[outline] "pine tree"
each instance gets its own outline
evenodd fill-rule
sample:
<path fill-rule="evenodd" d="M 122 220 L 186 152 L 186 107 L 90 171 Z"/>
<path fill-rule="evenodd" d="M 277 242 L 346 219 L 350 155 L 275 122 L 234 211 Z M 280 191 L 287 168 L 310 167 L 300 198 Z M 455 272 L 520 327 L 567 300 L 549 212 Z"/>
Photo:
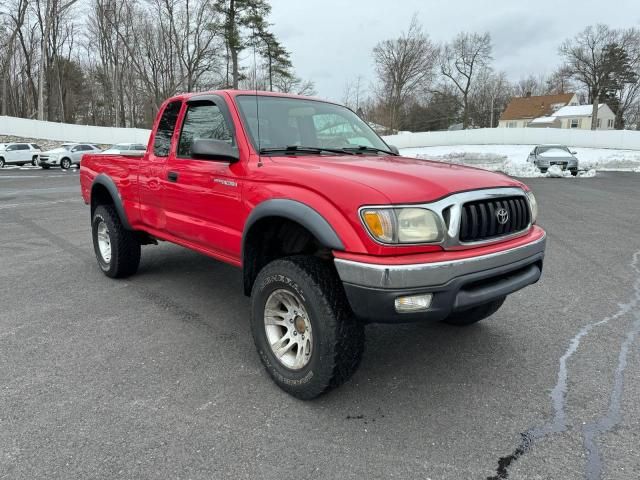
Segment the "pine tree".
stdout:
<path fill-rule="evenodd" d="M 268 25 L 267 18 L 271 10 L 269 3 L 265 0 L 216 0 L 214 6 L 223 19 L 223 37 L 227 52 L 227 72 L 226 79 L 227 85 L 237 90 L 242 77 L 239 64 L 239 55 L 242 51 L 255 42 L 256 38 L 266 33 Z"/>

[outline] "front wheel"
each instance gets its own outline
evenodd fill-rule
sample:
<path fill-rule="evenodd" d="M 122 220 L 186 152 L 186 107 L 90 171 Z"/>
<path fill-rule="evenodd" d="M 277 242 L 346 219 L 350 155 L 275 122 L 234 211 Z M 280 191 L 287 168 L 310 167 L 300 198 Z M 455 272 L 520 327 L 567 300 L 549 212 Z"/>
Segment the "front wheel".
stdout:
<path fill-rule="evenodd" d="M 496 313 L 505 301 L 506 297 L 503 297 L 491 302 L 462 311 L 453 313 L 442 321 L 445 323 L 457 326 L 467 326 L 478 322 Z"/>
<path fill-rule="evenodd" d="M 571 170 L 570 171 L 572 176 L 578 176 L 578 169 L 573 169 Z"/>
<path fill-rule="evenodd" d="M 356 370 L 361 360 L 364 348 L 364 327 L 351 310 L 342 286 L 331 264 L 313 256 L 297 256 L 273 261 L 260 271 L 252 289 L 251 329 L 260 358 L 270 376 L 280 388 L 295 397 L 306 400 L 314 398 L 348 380 Z"/>
<path fill-rule="evenodd" d="M 123 278 L 134 274 L 138 269 L 141 253 L 140 243 L 134 232 L 125 229 L 113 205 L 101 205 L 96 208 L 92 220 L 92 235 L 95 254 L 99 265 L 105 275 L 112 278 Z"/>
<path fill-rule="evenodd" d="M 5 162 L 4 158 L 0 158 L 0 168 L 4 168 L 5 164 Z"/>
<path fill-rule="evenodd" d="M 69 169 L 71 166 L 71 160 L 67 158 L 63 158 L 60 162 L 60 167 L 65 170 Z"/>

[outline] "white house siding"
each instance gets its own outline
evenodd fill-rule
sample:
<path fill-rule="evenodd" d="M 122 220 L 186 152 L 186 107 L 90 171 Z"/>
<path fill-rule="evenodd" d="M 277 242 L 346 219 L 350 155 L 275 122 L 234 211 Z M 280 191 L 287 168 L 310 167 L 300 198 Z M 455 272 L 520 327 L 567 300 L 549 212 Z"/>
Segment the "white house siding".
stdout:
<path fill-rule="evenodd" d="M 500 120 L 499 123 L 499 128 L 526 128 L 531 119 L 527 119 L 523 120 Z"/>
<path fill-rule="evenodd" d="M 615 114 L 606 104 L 600 107 L 598 114 L 598 119 L 599 125 L 598 130 L 610 130 L 614 129 L 615 119 Z M 585 115 L 583 116 L 574 116 L 561 118 L 561 128 L 571 129 L 572 121 L 577 120 L 579 125 L 576 129 L 587 130 L 591 130 L 591 115 Z"/>

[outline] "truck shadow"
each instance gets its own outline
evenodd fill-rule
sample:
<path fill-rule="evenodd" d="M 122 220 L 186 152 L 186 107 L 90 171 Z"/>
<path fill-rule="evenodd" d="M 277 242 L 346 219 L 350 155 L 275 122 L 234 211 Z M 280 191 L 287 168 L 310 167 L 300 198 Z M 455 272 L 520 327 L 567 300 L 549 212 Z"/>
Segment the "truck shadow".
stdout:
<path fill-rule="evenodd" d="M 394 325 L 373 324 L 366 327 L 366 350 L 361 366 L 352 379 L 335 393 L 322 397 L 317 403 L 342 403 L 353 397 L 347 391 L 361 397 L 365 390 L 368 397 L 381 398 L 376 392 L 384 391 L 384 397 L 423 392 L 455 385 L 457 389 L 480 385 L 511 384 L 511 377 L 522 375 L 517 366 L 523 363 L 522 354 L 514 344 L 510 331 L 513 316 L 518 314 L 518 306 L 510 307 L 515 300 L 509 299 L 498 313 L 478 324 L 463 328 L 437 323 L 417 323 Z M 204 323 L 211 331 L 214 345 L 219 331 L 236 332 L 221 345 L 214 347 L 228 349 L 228 356 L 238 356 L 239 360 L 252 362 L 261 369 L 249 331 L 249 299 L 242 294 L 242 276 L 240 270 L 217 261 L 175 246 L 163 246 L 145 250 L 139 273 L 135 281 L 156 292 L 171 292 L 172 301 L 179 306 L 174 308 L 176 315 Z M 265 373 L 262 386 L 271 390 L 271 382 Z M 464 394 L 447 400 L 464 402 Z"/>

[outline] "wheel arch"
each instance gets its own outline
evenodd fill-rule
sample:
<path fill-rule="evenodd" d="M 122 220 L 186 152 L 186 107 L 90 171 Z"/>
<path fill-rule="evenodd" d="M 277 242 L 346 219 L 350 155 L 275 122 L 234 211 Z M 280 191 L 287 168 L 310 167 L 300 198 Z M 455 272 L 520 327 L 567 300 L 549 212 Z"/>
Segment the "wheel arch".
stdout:
<path fill-rule="evenodd" d="M 91 207 L 91 217 L 92 217 L 98 205 L 111 204 L 113 205 L 124 227 L 128 230 L 132 230 L 131 226 L 128 220 L 119 192 L 115 183 L 111 178 L 104 174 L 99 174 L 94 180 L 91 187 L 90 203 Z"/>
<path fill-rule="evenodd" d="M 260 204 L 250 213 L 244 228 L 242 240 L 243 275 L 245 295 L 249 295 L 256 277 L 263 266 L 275 259 L 292 255 L 307 254 L 330 258 L 332 250 L 345 250 L 344 244 L 328 221 L 312 207 L 297 201 L 286 199 L 271 199 Z"/>

